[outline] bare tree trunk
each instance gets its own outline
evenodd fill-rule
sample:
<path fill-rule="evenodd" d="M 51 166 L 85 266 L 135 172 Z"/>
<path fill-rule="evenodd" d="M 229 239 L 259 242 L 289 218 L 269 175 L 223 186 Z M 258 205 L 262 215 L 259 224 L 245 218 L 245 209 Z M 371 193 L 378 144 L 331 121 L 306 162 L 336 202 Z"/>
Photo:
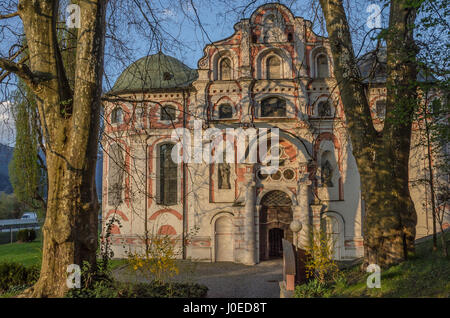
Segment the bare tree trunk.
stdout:
<path fill-rule="evenodd" d="M 48 203 L 45 223 L 43 227 L 44 241 L 41 274 L 37 283 L 22 295 L 26 297 L 62 297 L 68 289 L 66 282 L 68 265 L 75 264 L 82 266 L 83 262 L 95 263 L 98 240 L 98 212 L 99 208 L 95 186 L 95 171 L 99 130 L 100 102 L 102 84 L 106 0 L 79 0 L 81 11 L 81 27 L 78 33 L 74 86 L 73 91 L 70 87 L 57 41 L 56 28 L 59 0 L 37 1 L 23 0 L 19 2 L 18 11 L 23 23 L 30 56 L 29 67 L 14 65 L 4 60 L 0 60 L 0 66 L 21 76 L 36 94 L 40 119 L 45 139 L 48 174 Z"/>
<path fill-rule="evenodd" d="M 431 196 L 432 213 L 433 229 L 433 251 L 437 250 L 437 236 L 436 221 L 437 223 L 436 216 L 437 212 L 435 198 L 435 193 L 434 189 L 435 189 L 433 173 L 432 166 L 432 158 L 431 147 L 432 147 L 430 139 L 430 132 L 429 125 L 427 117 L 427 105 L 425 105 L 424 110 L 425 114 L 424 115 L 424 120 L 426 140 L 427 152 L 427 161 L 429 173 L 429 177 L 427 179 L 430 188 Z"/>
<path fill-rule="evenodd" d="M 341 0 L 319 0 L 325 17 L 334 63 L 334 72 L 338 83 L 352 145 L 352 152 L 355 157 L 361 178 L 362 195 L 365 205 L 364 236 L 365 264 L 373 263 L 383 266 L 397 263 L 407 258 L 408 253 L 414 250 L 416 215 L 409 191 L 408 168 L 412 117 L 414 108 L 411 104 L 416 96 L 416 91 L 414 83 L 416 79 L 415 56 L 416 49 L 412 39 L 412 26 L 415 16 L 415 9 L 406 7 L 402 1 L 391 1 L 389 37 L 387 41 L 388 68 L 386 120 L 383 132 L 379 133 L 374 129 L 368 102 L 356 62 L 347 19 Z M 402 121 L 395 117 L 394 108 L 403 112 Z"/>

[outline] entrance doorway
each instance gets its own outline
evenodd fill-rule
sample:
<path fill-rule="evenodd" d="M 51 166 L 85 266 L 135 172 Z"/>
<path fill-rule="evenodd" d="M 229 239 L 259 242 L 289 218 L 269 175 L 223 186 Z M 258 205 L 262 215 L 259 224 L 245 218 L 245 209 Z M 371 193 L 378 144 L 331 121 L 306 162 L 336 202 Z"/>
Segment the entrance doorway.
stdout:
<path fill-rule="evenodd" d="M 232 232 L 233 226 L 231 217 L 226 216 L 222 216 L 216 220 L 215 225 L 215 261 L 219 262 L 220 261 L 233 261 L 233 243 L 232 241 L 233 237 Z"/>
<path fill-rule="evenodd" d="M 269 230 L 269 257 L 271 258 L 275 258 L 282 257 L 282 251 L 283 253 L 282 246 L 282 240 L 284 236 L 284 232 L 282 229 L 278 228 L 273 228 Z"/>
<path fill-rule="evenodd" d="M 260 261 L 267 260 L 273 258 L 282 257 L 282 240 L 283 238 L 293 243 L 293 234 L 289 227 L 293 219 L 293 215 L 291 207 L 292 203 L 288 195 L 280 190 L 275 190 L 265 194 L 261 201 L 261 206 L 259 218 L 259 251 Z"/>

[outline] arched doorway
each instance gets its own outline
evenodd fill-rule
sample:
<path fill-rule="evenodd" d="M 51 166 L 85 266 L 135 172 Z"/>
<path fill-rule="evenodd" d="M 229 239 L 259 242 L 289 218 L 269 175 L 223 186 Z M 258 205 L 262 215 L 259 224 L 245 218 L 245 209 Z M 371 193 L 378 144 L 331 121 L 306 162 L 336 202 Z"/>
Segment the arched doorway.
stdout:
<path fill-rule="evenodd" d="M 233 234 L 232 232 L 233 226 L 231 217 L 227 216 L 221 216 L 216 220 L 215 225 L 215 261 L 234 261 L 233 256 Z"/>
<path fill-rule="evenodd" d="M 289 227 L 293 217 L 291 206 L 292 204 L 291 200 L 287 194 L 278 190 L 267 192 L 261 200 L 261 206 L 259 220 L 259 238 L 260 244 L 259 248 L 260 260 L 266 260 L 282 256 L 282 240 L 283 238 L 291 242 L 293 241 L 293 234 Z"/>

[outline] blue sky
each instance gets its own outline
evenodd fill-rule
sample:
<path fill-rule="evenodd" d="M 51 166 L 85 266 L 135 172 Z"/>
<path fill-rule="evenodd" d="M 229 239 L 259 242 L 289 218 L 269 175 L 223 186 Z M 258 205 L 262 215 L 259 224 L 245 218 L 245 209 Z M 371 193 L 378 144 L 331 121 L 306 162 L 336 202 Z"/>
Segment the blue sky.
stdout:
<path fill-rule="evenodd" d="M 249 18 L 255 9 L 268 1 L 228 0 L 214 1 L 204 0 L 160 0 L 151 1 L 152 9 L 158 21 L 158 27 L 161 32 L 161 37 L 156 39 L 137 8 L 133 4 L 134 0 L 116 0 L 109 3 L 117 2 L 122 8 L 112 15 L 111 3 L 107 18 L 111 25 L 108 29 L 106 40 L 104 90 L 108 91 L 125 68 L 133 62 L 142 57 L 156 53 L 161 49 L 163 53 L 176 57 L 191 68 L 197 68 L 197 62 L 203 55 L 203 48 L 209 43 L 226 38 L 234 33 L 233 26 L 243 18 Z M 370 29 L 366 26 L 367 18 L 371 13 L 365 11 L 371 2 L 364 0 L 348 0 L 349 5 L 348 16 L 352 30 L 355 50 L 357 53 L 364 34 Z M 295 16 L 300 16 L 312 21 L 315 32 L 321 35 L 326 34 L 320 21 L 320 9 L 316 11 L 319 1 L 303 0 L 286 0 L 279 2 L 289 7 Z M 5 89 L 4 85 L 0 83 L 0 131 L 0 143 L 5 143 L 10 145 L 14 144 L 14 129 L 12 125 L 11 115 L 8 111 L 5 101 L 9 100 L 9 93 L 16 88 L 11 84 Z M 0 30 L 0 55 L 6 56 L 9 49 L 16 39 L 13 34 Z M 0 23 L 12 23 L 12 30 L 20 30 L 21 24 L 19 18 L 9 21 L 5 20 Z M 388 13 L 385 9 L 382 13 L 382 21 L 384 27 Z M 113 41 L 111 34 L 123 44 L 122 48 L 117 48 L 118 41 Z M 373 46 L 368 46 L 360 53 L 363 53 Z M 146 1 L 138 1 L 142 6 Z M 244 7 L 251 2 L 250 6 Z"/>
<path fill-rule="evenodd" d="M 124 70 L 127 65 L 140 58 L 157 52 L 160 46 L 165 54 L 174 56 L 192 68 L 197 68 L 197 62 L 203 55 L 203 48 L 212 41 L 217 41 L 228 37 L 234 33 L 233 25 L 243 18 L 249 18 L 255 9 L 268 1 L 256 1 L 244 11 L 244 4 L 254 1 L 230 0 L 216 1 L 192 0 L 197 12 L 195 12 L 189 0 L 160 0 L 151 2 L 161 20 L 160 27 L 164 33 L 164 39 L 159 43 L 149 36 L 148 30 L 137 30 L 132 26 L 125 26 L 118 32 L 125 32 L 132 50 L 128 56 L 105 58 L 105 66 L 108 77 L 104 84 L 106 90 L 112 85 L 119 74 Z M 361 37 L 369 30 L 366 25 L 367 17 L 371 14 L 365 11 L 371 2 L 363 0 L 350 0 L 352 9 L 348 12 L 353 30 L 355 45 L 355 51 L 359 51 L 359 45 Z M 320 22 L 314 13 L 319 1 L 300 0 L 279 1 L 290 8 L 294 15 L 303 17 L 313 22 L 315 32 L 322 35 L 326 34 Z M 386 20 L 388 13 L 386 9 L 382 14 L 382 23 Z M 112 47 L 111 42 L 106 51 Z"/>

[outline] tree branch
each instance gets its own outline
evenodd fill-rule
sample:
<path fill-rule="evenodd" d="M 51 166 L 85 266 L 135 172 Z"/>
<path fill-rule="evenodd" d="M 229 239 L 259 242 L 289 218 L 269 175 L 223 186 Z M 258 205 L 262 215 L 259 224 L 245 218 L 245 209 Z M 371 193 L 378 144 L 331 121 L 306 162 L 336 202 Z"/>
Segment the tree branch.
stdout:
<path fill-rule="evenodd" d="M 14 17 L 19 15 L 19 13 L 17 12 L 13 12 L 13 13 L 2 15 L 0 15 L 0 20 L 2 19 L 6 19 Z"/>
<path fill-rule="evenodd" d="M 0 58 L 0 67 L 8 72 L 13 73 L 20 77 L 22 79 L 34 89 L 38 86 L 39 83 L 45 81 L 49 80 L 53 78 L 51 74 L 41 73 L 33 73 L 26 64 L 16 63 L 4 58 Z"/>

